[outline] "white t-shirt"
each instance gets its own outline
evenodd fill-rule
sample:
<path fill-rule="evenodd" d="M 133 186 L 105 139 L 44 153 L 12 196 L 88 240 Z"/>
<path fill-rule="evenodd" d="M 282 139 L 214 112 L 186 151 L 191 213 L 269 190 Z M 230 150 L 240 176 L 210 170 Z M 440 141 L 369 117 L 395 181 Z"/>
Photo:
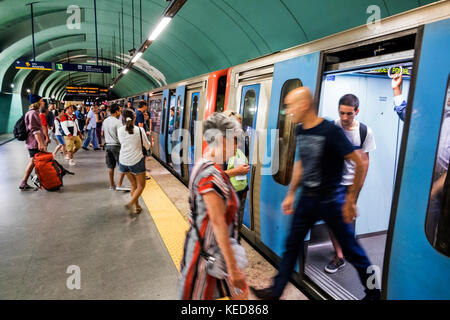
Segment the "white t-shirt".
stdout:
<path fill-rule="evenodd" d="M 118 139 L 118 129 L 123 126 L 123 125 L 120 120 L 112 116 L 109 116 L 104 120 L 102 125 L 102 129 L 104 132 L 105 143 L 108 145 L 120 145 L 120 143 Z"/>
<path fill-rule="evenodd" d="M 126 131 L 126 127 L 123 126 L 118 129 L 118 139 L 121 145 L 119 160 L 120 164 L 128 166 L 132 166 L 136 164 L 143 158 L 142 147 L 143 146 L 148 150 L 150 147 L 150 143 L 147 138 L 147 136 L 143 128 L 140 128 L 134 125 L 134 133 L 130 134 Z M 139 132 L 141 129 L 142 143 L 141 145 L 141 138 Z"/>
<path fill-rule="evenodd" d="M 352 185 L 354 177 L 355 171 L 355 166 L 354 162 L 349 160 L 345 160 L 344 165 L 342 182 L 340 183 L 343 185 Z M 355 119 L 355 124 L 353 130 L 347 130 L 343 129 L 346 136 L 353 146 L 358 147 L 361 145 L 361 139 L 359 131 L 360 129 L 360 123 Z M 376 146 L 374 137 L 373 132 L 370 127 L 367 126 L 367 133 L 366 138 L 362 146 L 362 152 L 368 153 L 376 149 Z M 335 124 L 340 127 L 343 128 L 341 124 L 340 119 L 336 119 Z"/>

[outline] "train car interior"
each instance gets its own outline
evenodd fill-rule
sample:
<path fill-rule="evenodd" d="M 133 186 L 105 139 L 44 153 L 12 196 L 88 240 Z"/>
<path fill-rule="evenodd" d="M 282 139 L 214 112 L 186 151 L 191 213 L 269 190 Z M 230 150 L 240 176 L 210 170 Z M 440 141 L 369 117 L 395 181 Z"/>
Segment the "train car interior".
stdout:
<path fill-rule="evenodd" d="M 396 176 L 400 147 L 402 140 L 403 122 L 394 110 L 394 96 L 391 79 L 398 73 L 402 74 L 401 96 L 407 101 L 413 67 L 415 34 L 409 34 L 398 38 L 385 40 L 337 52 L 325 54 L 325 70 L 321 79 L 320 100 L 318 106 L 318 115 L 336 122 L 339 118 L 338 102 L 344 94 L 354 94 L 359 100 L 359 113 L 354 117 L 358 121 L 365 124 L 372 130 L 376 146 L 375 150 L 369 152 L 369 166 L 367 175 L 357 203 L 358 217 L 354 224 L 356 236 L 366 251 L 372 263 L 382 270 Z M 324 268 L 336 255 L 326 225 L 322 222 L 318 222 L 311 231 L 309 240 L 305 265 L 305 273 L 331 295 L 339 299 L 361 299 L 365 294 L 359 282 L 356 271 L 350 263 L 336 273 L 325 273 Z M 396 48 L 402 48 L 401 52 Z"/>

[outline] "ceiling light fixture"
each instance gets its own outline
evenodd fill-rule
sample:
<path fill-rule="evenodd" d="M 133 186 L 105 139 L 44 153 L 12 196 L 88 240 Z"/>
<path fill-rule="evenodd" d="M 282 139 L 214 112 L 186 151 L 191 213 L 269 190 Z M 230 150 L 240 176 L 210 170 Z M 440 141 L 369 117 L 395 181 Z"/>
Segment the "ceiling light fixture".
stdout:
<path fill-rule="evenodd" d="M 154 41 L 167 26 L 170 22 L 173 19 L 169 17 L 163 17 L 160 21 L 156 28 L 153 31 L 148 39 L 150 41 Z"/>
<path fill-rule="evenodd" d="M 127 69 L 126 67 L 122 72 L 123 74 L 127 74 L 129 71 L 128 67 Z"/>
<path fill-rule="evenodd" d="M 131 62 L 133 63 L 137 62 L 137 61 L 143 54 L 143 52 L 138 52 L 132 60 Z"/>

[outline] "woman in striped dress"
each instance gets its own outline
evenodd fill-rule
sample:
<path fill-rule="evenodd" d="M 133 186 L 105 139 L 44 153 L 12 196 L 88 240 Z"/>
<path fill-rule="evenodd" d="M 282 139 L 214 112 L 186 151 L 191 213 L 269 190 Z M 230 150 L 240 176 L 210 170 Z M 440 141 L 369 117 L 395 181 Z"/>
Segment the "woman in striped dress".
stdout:
<path fill-rule="evenodd" d="M 229 237 L 237 239 L 238 234 L 237 225 L 237 212 L 239 205 L 239 201 L 227 175 L 222 171 L 222 164 L 233 155 L 233 142 L 227 141 L 226 134 L 232 131 L 236 132 L 240 130 L 239 124 L 236 120 L 215 112 L 204 123 L 204 137 L 208 145 L 203 156 L 195 165 L 192 171 L 189 185 L 191 206 L 190 227 L 186 235 L 183 258 L 181 262 L 181 278 L 179 282 L 179 298 L 186 300 L 206 300 L 237 296 L 246 286 L 244 273 L 238 268 Z M 206 270 L 206 259 L 200 254 L 202 243 L 204 252 L 215 246 L 219 247 L 225 260 L 228 277 L 222 280 L 210 276 Z M 225 150 L 228 144 L 230 150 Z M 198 233 L 202 241 L 197 237 Z M 231 136 L 231 141 L 235 140 Z"/>

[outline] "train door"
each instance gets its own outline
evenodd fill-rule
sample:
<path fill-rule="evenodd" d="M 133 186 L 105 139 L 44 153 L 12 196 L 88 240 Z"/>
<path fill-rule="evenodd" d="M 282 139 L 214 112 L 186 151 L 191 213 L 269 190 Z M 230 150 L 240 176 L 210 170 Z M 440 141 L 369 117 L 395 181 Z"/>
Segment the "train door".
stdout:
<path fill-rule="evenodd" d="M 182 148 L 183 138 L 182 131 L 184 128 L 184 118 L 185 102 L 185 98 L 186 86 L 182 85 L 177 87 L 175 97 L 176 101 L 174 119 L 174 129 L 172 137 L 173 150 L 172 154 L 172 158 L 173 166 L 176 172 L 182 177 L 182 162 L 184 149 Z"/>
<path fill-rule="evenodd" d="M 167 126 L 168 119 L 169 101 L 169 89 L 165 89 L 164 91 L 163 89 L 162 102 L 162 107 L 161 122 L 159 140 L 159 146 L 160 158 L 165 164 L 167 161 L 167 148 L 166 137 L 168 129 Z"/>
<path fill-rule="evenodd" d="M 281 210 L 281 204 L 287 193 L 292 174 L 296 144 L 295 139 L 295 126 L 290 120 L 285 113 L 284 99 L 288 92 L 300 86 L 307 86 L 313 90 L 316 86 L 321 53 L 317 52 L 276 63 L 273 70 L 273 81 L 271 89 L 270 106 L 267 112 L 267 131 L 270 135 L 265 144 L 267 150 L 264 155 L 265 168 L 270 171 L 261 176 L 261 186 L 260 190 L 261 196 L 259 201 L 260 211 L 260 235 L 256 242 L 261 244 L 262 250 L 275 261 L 283 254 L 286 237 L 288 234 L 292 216 L 284 215 Z M 295 271 L 299 272 L 298 264 Z"/>
<path fill-rule="evenodd" d="M 261 154 L 265 153 L 265 146 L 267 118 L 267 111 L 269 103 L 272 84 L 273 64 L 262 68 L 254 68 L 250 65 L 248 70 L 236 71 L 234 82 L 229 85 L 236 88 L 228 103 L 227 109 L 236 111 L 240 113 L 242 117 L 242 128 L 244 132 L 244 138 L 238 146 L 244 153 L 247 157 L 251 169 L 247 175 L 248 190 L 244 205 L 243 224 L 241 231 L 248 240 L 253 241 L 260 236 L 260 209 L 259 205 L 261 190 L 261 169 L 263 164 Z"/>
<path fill-rule="evenodd" d="M 416 61 L 417 69 L 416 84 L 407 108 L 405 123 L 405 132 L 407 143 L 403 143 L 396 184 L 394 202 L 390 224 L 391 233 L 389 234 L 386 249 L 386 257 L 383 272 L 383 297 L 389 299 L 419 299 L 446 300 L 450 299 L 450 272 L 450 179 L 448 174 L 450 155 L 450 61 L 448 55 L 450 48 L 450 19 L 425 25 L 420 52 L 420 62 Z"/>

